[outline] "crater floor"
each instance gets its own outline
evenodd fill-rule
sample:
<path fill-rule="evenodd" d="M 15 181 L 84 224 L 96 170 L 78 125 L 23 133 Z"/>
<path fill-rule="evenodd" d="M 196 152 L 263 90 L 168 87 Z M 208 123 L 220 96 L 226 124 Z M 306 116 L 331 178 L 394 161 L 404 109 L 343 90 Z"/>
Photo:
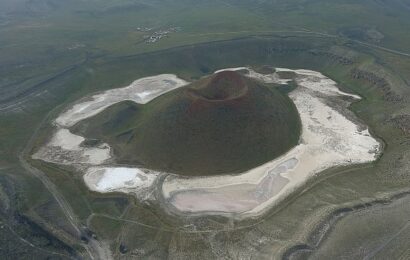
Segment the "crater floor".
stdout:
<path fill-rule="evenodd" d="M 288 152 L 280 157 L 241 174 L 209 177 L 186 177 L 134 167 L 122 167 L 110 165 L 111 155 L 104 154 L 103 161 L 91 160 L 90 149 L 95 153 L 100 149 L 107 150 L 107 144 L 100 144 L 96 147 L 67 146 L 61 138 L 53 138 L 32 157 L 50 162 L 73 165 L 84 171 L 84 181 L 91 190 L 102 193 L 111 192 L 133 193 L 142 201 L 158 184 L 162 193 L 158 199 L 166 210 L 176 214 L 228 214 L 241 218 L 258 215 L 277 203 L 318 173 L 331 167 L 370 162 L 376 160 L 381 148 L 380 143 L 370 135 L 367 127 L 363 125 L 347 107 L 352 101 L 359 100 L 359 96 L 342 92 L 337 87 L 335 82 L 318 72 L 307 70 L 293 70 L 278 68 L 272 74 L 260 74 L 249 68 L 240 67 L 225 70 L 245 70 L 247 77 L 253 78 L 265 83 L 275 83 L 284 84 L 291 80 L 295 81 L 298 87 L 289 94 L 299 113 L 302 123 L 302 133 L 300 143 Z M 127 99 L 139 103 L 144 103 L 164 93 L 188 84 L 174 75 L 165 74 L 137 80 L 128 87 L 110 90 L 80 101 L 60 115 L 55 121 L 56 135 L 78 122 L 94 115 L 111 105 Z M 294 73 L 293 79 L 281 78 L 282 74 Z M 65 155 L 64 159 L 53 154 L 57 152 Z"/>

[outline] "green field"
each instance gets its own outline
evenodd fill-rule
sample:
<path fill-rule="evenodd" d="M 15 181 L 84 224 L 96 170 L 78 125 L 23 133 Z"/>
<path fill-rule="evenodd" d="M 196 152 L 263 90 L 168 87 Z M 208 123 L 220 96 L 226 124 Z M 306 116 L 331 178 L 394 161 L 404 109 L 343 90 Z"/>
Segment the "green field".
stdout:
<path fill-rule="evenodd" d="M 85 242 L 93 236 L 109 245 L 115 258 L 165 258 L 178 259 L 245 258 L 304 259 L 308 256 L 317 259 L 355 257 L 355 248 L 362 248 L 365 255 L 382 258 L 408 256 L 407 224 L 404 220 L 409 209 L 403 201 L 408 201 L 410 158 L 409 126 L 410 68 L 409 2 L 404 0 L 382 1 L 296 1 L 206 1 L 55 1 L 22 1 L 1 1 L 0 6 L 0 213 L 1 236 L 0 257 L 6 259 L 44 259 L 49 256 L 60 258 L 90 257 L 87 248 L 94 252 L 91 244 Z M 174 73 L 190 82 L 221 68 L 239 66 L 260 66 L 264 65 L 317 70 L 337 81 L 343 90 L 359 94 L 364 99 L 352 105 L 351 109 L 385 145 L 382 157 L 376 163 L 327 170 L 262 217 L 238 222 L 222 217 L 189 217 L 182 219 L 164 214 L 159 208 L 119 194 L 102 195 L 90 192 L 83 183 L 79 173 L 67 168 L 32 160 L 30 156 L 50 135 L 50 123 L 69 103 L 94 92 L 127 85 L 137 78 L 160 73 Z M 182 29 L 153 44 L 142 43 L 144 33 L 135 29 L 140 26 L 159 29 L 177 25 Z"/>

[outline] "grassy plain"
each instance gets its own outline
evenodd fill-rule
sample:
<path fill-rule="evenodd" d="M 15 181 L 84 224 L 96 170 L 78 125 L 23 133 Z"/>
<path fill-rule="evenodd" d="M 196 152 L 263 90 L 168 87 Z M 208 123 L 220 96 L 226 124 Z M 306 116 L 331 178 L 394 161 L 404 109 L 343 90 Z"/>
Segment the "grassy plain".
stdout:
<path fill-rule="evenodd" d="M 261 1 L 257 4 L 241 1 L 142 1 L 138 2 L 112 1 L 87 2 L 83 1 L 32 1 L 30 9 L 24 1 L 2 1 L 0 21 L 0 172 L 1 221 L 3 225 L 1 255 L 7 257 L 26 257 L 43 258 L 54 253 L 73 258 L 73 248 L 82 255 L 84 243 L 72 227 L 64 211 L 41 182 L 21 166 L 20 154 L 32 135 L 37 134 L 32 146 L 37 147 L 49 136 L 51 120 L 69 103 L 96 91 L 127 85 L 138 77 L 162 73 L 175 73 L 188 80 L 195 79 L 219 68 L 248 65 L 255 66 L 265 65 L 318 70 L 338 82 L 344 89 L 360 94 L 364 100 L 352 105 L 352 109 L 386 145 L 383 155 L 375 164 L 330 170 L 320 175 L 288 200 L 260 219 L 235 223 L 225 218 L 199 218 L 177 219 L 132 198 L 115 194 L 104 196 L 87 191 L 78 173 L 51 165 L 32 161 L 56 186 L 84 226 L 88 226 L 98 238 L 108 240 L 116 257 L 214 258 L 218 257 L 244 258 L 251 255 L 259 258 L 304 257 L 310 254 L 327 258 L 334 254 L 333 247 L 345 248 L 364 239 L 339 232 L 349 225 L 354 230 L 371 221 L 375 221 L 373 234 L 359 229 L 368 238 L 387 229 L 400 230 L 404 223 L 394 218 L 381 218 L 377 212 L 377 200 L 395 199 L 394 195 L 408 190 L 410 153 L 408 128 L 410 67 L 409 54 L 409 5 L 405 0 L 381 1 Z M 134 29 L 139 26 L 161 28 L 179 25 L 183 29 L 154 44 L 139 43 L 143 34 Z M 384 233 L 384 237 L 363 244 L 372 254 L 374 246 L 387 245 L 376 252 L 382 256 L 394 247 L 405 254 L 406 240 L 392 239 L 395 234 Z M 21 225 L 17 213 L 37 222 L 39 226 Z M 322 239 L 327 225 L 331 226 L 342 216 L 349 215 L 349 219 L 343 220 Z M 385 37 L 378 39 L 366 36 L 372 28 Z M 393 205 L 401 215 L 408 209 Z M 348 34 L 353 29 L 358 34 Z"/>

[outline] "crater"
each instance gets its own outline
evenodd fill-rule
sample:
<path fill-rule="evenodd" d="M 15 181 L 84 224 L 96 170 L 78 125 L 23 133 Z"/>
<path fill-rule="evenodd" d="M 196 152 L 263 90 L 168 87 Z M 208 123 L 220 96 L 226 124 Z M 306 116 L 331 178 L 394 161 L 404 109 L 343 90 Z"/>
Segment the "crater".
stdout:
<path fill-rule="evenodd" d="M 248 88 L 247 84 L 245 80 L 241 75 L 234 71 L 223 71 L 214 75 L 201 80 L 192 85 L 186 90 L 188 95 L 189 95 L 194 99 L 202 99 L 211 102 L 219 102 L 232 100 L 240 98 L 246 96 L 248 92 Z"/>

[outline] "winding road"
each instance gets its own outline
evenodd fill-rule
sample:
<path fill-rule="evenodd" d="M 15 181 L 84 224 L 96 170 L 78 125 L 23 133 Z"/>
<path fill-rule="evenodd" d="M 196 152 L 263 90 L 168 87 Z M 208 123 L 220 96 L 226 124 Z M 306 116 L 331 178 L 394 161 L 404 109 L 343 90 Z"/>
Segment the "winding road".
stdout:
<path fill-rule="evenodd" d="M 89 259 L 106 259 L 108 260 L 113 259 L 110 250 L 97 240 L 91 235 L 87 232 L 87 228 L 82 224 L 74 212 L 70 205 L 59 191 L 55 184 L 49 180 L 45 173 L 34 167 L 26 161 L 25 156 L 27 156 L 40 129 L 46 121 L 49 116 L 51 111 L 43 120 L 36 129 L 28 142 L 23 150 L 19 155 L 19 160 L 22 167 L 29 173 L 38 178 L 52 195 L 60 207 L 70 224 L 71 224 L 78 234 L 78 237 L 85 237 L 88 242 L 82 242 L 82 245 L 86 251 Z"/>

